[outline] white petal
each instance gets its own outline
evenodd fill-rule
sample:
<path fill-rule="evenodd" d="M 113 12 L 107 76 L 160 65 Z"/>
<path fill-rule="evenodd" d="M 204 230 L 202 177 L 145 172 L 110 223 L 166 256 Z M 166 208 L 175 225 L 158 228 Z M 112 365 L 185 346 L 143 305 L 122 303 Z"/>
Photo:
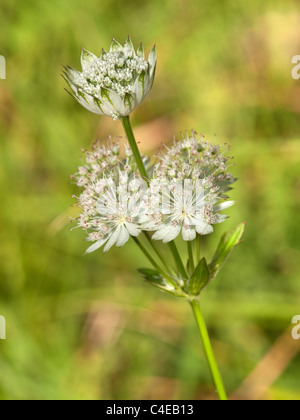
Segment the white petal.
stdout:
<path fill-rule="evenodd" d="M 109 101 L 107 98 L 107 101 L 110 107 L 118 114 L 122 116 L 124 116 L 129 115 L 130 111 L 128 111 L 128 107 L 124 104 L 124 100 L 117 92 L 110 90 L 108 94 L 109 96 Z"/>
<path fill-rule="evenodd" d="M 203 235 L 209 234 L 213 232 L 213 227 L 207 223 L 203 222 L 200 223 L 196 225 L 196 230 L 198 234 Z"/>
<path fill-rule="evenodd" d="M 118 238 L 116 244 L 117 247 L 121 247 L 129 240 L 130 236 L 128 231 L 124 225 L 123 224 L 120 228 L 120 230 Z"/>
<path fill-rule="evenodd" d="M 82 79 L 83 78 L 82 73 L 76 70 L 71 68 L 72 67 L 65 67 L 65 74 L 70 82 L 76 86 L 78 86 L 78 80 Z"/>
<path fill-rule="evenodd" d="M 140 103 L 149 91 L 151 89 L 148 89 L 149 84 L 148 77 L 145 71 L 143 71 L 137 78 L 135 81 L 133 88 L 133 91 L 135 95 L 137 104 L 138 103 Z"/>
<path fill-rule="evenodd" d="M 168 232 L 171 226 L 172 225 L 168 225 L 162 224 L 160 228 L 159 226 L 154 234 L 153 233 L 152 239 L 155 240 L 162 240 Z"/>
<path fill-rule="evenodd" d="M 190 227 L 187 228 L 183 227 L 182 232 L 182 234 L 183 240 L 187 241 L 191 241 L 195 239 L 196 235 L 196 232 L 195 227 L 190 226 Z"/>
<path fill-rule="evenodd" d="M 156 65 L 157 58 L 156 54 L 156 50 L 155 45 L 150 52 L 148 56 L 148 60 L 147 60 L 149 64 L 150 68 L 150 78 L 152 78 L 153 77 Z"/>
<path fill-rule="evenodd" d="M 135 109 L 138 104 L 136 100 L 135 99 L 134 95 L 130 94 L 126 94 L 123 100 L 123 105 L 122 105 L 124 110 L 122 115 L 124 116 L 128 115 Z"/>
<path fill-rule="evenodd" d="M 225 220 L 229 218 L 229 216 L 228 215 L 220 214 L 215 215 L 217 216 L 217 221 L 214 223 L 216 224 L 224 222 Z"/>
<path fill-rule="evenodd" d="M 141 58 L 144 59 L 144 49 L 142 43 L 141 43 L 138 48 L 137 50 L 137 54 L 136 55 Z"/>
<path fill-rule="evenodd" d="M 221 211 L 225 209 L 230 207 L 235 204 L 235 201 L 227 201 L 222 203 L 221 203 L 215 206 L 214 205 L 213 211 L 216 212 Z"/>
<path fill-rule="evenodd" d="M 101 106 L 104 114 L 108 116 L 111 116 L 117 112 L 117 111 L 111 98 L 112 94 L 112 92 L 106 89 L 102 89 L 101 92 Z"/>
<path fill-rule="evenodd" d="M 163 240 L 163 243 L 167 243 L 175 239 L 179 234 L 181 230 L 181 228 L 180 224 L 175 227 L 172 227 L 168 233 Z"/>
<path fill-rule="evenodd" d="M 117 226 L 117 227 L 111 235 L 104 248 L 103 252 L 105 253 L 117 242 L 119 235 L 120 230 L 120 226 Z"/>
<path fill-rule="evenodd" d="M 128 39 L 127 37 L 124 47 L 124 48 L 131 52 L 133 54 L 135 54 L 134 47 L 130 37 L 128 35 Z"/>
<path fill-rule="evenodd" d="M 160 229 L 165 225 L 161 224 L 158 225 L 157 222 L 153 221 L 148 221 L 150 222 L 145 222 L 142 224 L 142 228 L 143 230 L 152 231 L 156 231 Z"/>
<path fill-rule="evenodd" d="M 81 64 L 82 70 L 85 70 L 89 64 L 93 61 L 97 60 L 97 56 L 90 52 L 82 48 L 81 53 Z"/>
<path fill-rule="evenodd" d="M 101 115 L 105 115 L 97 105 L 95 104 L 94 99 L 93 97 L 85 93 L 78 92 L 77 88 L 76 91 L 73 89 L 75 93 L 76 94 L 72 95 L 82 106 L 91 112 Z"/>
<path fill-rule="evenodd" d="M 104 239 L 102 239 L 96 242 L 87 249 L 85 253 L 86 254 L 93 252 L 98 249 L 106 242 L 108 238 L 107 237 Z"/>
<path fill-rule="evenodd" d="M 141 228 L 139 228 L 139 226 L 133 223 L 126 223 L 125 225 L 128 231 L 131 236 L 138 236 L 141 232 Z"/>
<path fill-rule="evenodd" d="M 153 240 L 161 240 L 165 243 L 169 242 L 175 239 L 179 234 L 181 229 L 181 225 L 179 224 L 176 226 L 174 226 L 170 224 L 168 224 L 161 229 L 154 233 L 154 235 L 152 237 Z"/>
<path fill-rule="evenodd" d="M 140 223 L 142 224 L 146 223 L 144 224 L 152 223 L 149 221 L 149 217 L 148 214 L 141 214 L 139 220 Z"/>
<path fill-rule="evenodd" d="M 110 47 L 110 52 L 119 52 L 123 51 L 123 47 L 122 46 L 119 42 L 114 39 L 113 38 L 112 43 Z"/>

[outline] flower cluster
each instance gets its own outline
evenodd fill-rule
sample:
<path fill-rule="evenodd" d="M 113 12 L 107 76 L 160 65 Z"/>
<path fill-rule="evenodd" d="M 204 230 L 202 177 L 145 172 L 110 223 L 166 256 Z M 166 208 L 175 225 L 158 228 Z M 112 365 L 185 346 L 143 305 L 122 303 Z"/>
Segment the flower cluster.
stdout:
<path fill-rule="evenodd" d="M 83 49 L 81 56 L 82 73 L 68 67 L 65 68 L 65 77 L 67 82 L 72 90 L 72 94 L 79 103 L 89 110 L 97 114 L 110 116 L 115 119 L 127 116 L 139 105 L 149 92 L 153 84 L 156 65 L 156 57 L 155 46 L 150 52 L 147 60 L 145 60 L 142 43 L 136 52 L 129 37 L 123 46 L 113 39 L 109 52 L 103 50 L 99 58 L 95 55 Z"/>
<path fill-rule="evenodd" d="M 183 180 L 188 179 L 196 180 L 200 179 L 205 180 L 205 184 L 207 188 L 215 186 L 219 187 L 221 191 L 225 191 L 228 185 L 232 184 L 234 180 L 232 176 L 227 170 L 230 157 L 225 156 L 221 145 L 212 144 L 207 141 L 203 135 L 199 136 L 193 130 L 190 136 L 188 133 L 181 135 L 180 141 L 174 140 L 173 144 L 170 148 L 166 148 L 168 152 L 162 153 L 158 156 L 159 162 L 156 166 L 154 172 L 154 177 L 160 179 L 168 181 L 175 179 Z"/>
<path fill-rule="evenodd" d="M 108 250 L 114 245 L 123 246 L 131 236 L 137 236 L 143 231 L 153 232 L 152 240 L 173 241 L 181 233 L 185 241 L 193 241 L 197 234 L 206 235 L 213 231 L 212 225 L 223 222 L 228 216 L 219 213 L 235 203 L 231 201 L 224 201 L 229 197 L 225 194 L 235 180 L 228 170 L 230 158 L 226 157 L 221 146 L 212 144 L 192 131 L 191 135 L 186 134 L 158 157 L 157 162 L 150 168 L 148 158 L 142 157 L 147 168 L 149 177 L 149 186 L 144 182 L 137 171 L 135 160 L 129 147 L 125 147 L 125 157 L 121 160 L 119 144 L 110 142 L 106 147 L 96 142 L 92 152 L 85 151 L 86 162 L 73 177 L 79 187 L 83 189 L 78 201 L 83 211 L 78 220 L 78 225 L 88 232 L 88 241 L 95 242 L 86 252 L 91 252 L 104 245 L 104 251 Z"/>
<path fill-rule="evenodd" d="M 197 234 L 204 235 L 214 232 L 212 225 L 223 222 L 228 216 L 219 214 L 219 212 L 231 206 L 235 202 L 229 201 L 217 204 L 222 199 L 227 199 L 225 192 L 230 189 L 229 185 L 235 181 L 233 177 L 228 171 L 229 158 L 225 156 L 220 145 L 211 144 L 205 140 L 204 136 L 199 137 L 196 132 L 181 137 L 180 141 L 174 140 L 172 147 L 167 148 L 167 152 L 158 156 L 158 163 L 154 166 L 153 177 L 157 184 L 164 187 L 160 193 L 160 201 L 162 205 L 163 212 L 155 212 L 150 209 L 149 216 L 150 220 L 143 225 L 144 230 L 155 231 L 152 239 L 167 242 L 174 240 L 181 231 L 184 241 L 193 241 Z M 156 208 L 157 203 L 153 202 Z"/>
<path fill-rule="evenodd" d="M 94 144 L 92 151 L 85 151 L 85 165 L 78 168 L 78 172 L 71 177 L 76 183 L 83 190 L 78 199 L 78 203 L 82 211 L 78 219 L 78 226 L 88 232 L 87 240 L 95 242 L 86 252 L 91 252 L 104 245 L 104 252 L 108 251 L 113 245 L 122 246 L 127 242 L 130 236 L 137 236 L 141 232 L 140 221 L 141 202 L 143 195 L 144 182 L 137 173 L 136 164 L 130 148 L 125 145 L 125 158 L 120 161 L 120 145 L 110 141 L 107 145 L 102 145 L 98 142 Z M 148 159 L 144 157 L 144 164 L 148 165 Z"/>

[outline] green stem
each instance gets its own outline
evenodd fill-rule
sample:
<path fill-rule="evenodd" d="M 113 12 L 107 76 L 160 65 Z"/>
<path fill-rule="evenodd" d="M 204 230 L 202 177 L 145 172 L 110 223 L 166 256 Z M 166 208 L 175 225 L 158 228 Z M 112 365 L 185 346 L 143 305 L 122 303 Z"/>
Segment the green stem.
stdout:
<path fill-rule="evenodd" d="M 181 275 L 183 279 L 188 279 L 188 275 L 187 274 L 181 258 L 175 243 L 175 241 L 172 241 L 168 243 L 168 244 L 171 251 L 176 264 L 177 268 Z"/>
<path fill-rule="evenodd" d="M 192 247 L 193 243 L 190 241 L 187 242 L 187 243 L 189 259 L 189 264 L 191 272 L 193 273 L 195 269 L 193 253 L 193 249 Z"/>
<path fill-rule="evenodd" d="M 209 366 L 210 370 L 217 392 L 219 396 L 220 400 L 227 400 L 227 397 L 223 382 L 221 377 L 215 357 L 213 351 L 209 336 L 205 322 L 200 307 L 198 300 L 194 300 L 190 302 L 193 311 L 203 344 L 205 353 Z"/>
<path fill-rule="evenodd" d="M 167 280 L 176 288 L 178 287 L 177 283 L 159 266 L 139 240 L 135 237 L 132 237 L 134 241 L 135 242 L 146 257 L 156 270 Z"/>
<path fill-rule="evenodd" d="M 163 257 L 151 239 L 148 233 L 149 232 L 143 231 L 144 234 L 151 247 L 160 260 L 163 264 L 166 269 L 169 270 L 169 268 L 166 263 Z"/>
<path fill-rule="evenodd" d="M 195 239 L 196 243 L 196 259 L 197 263 L 200 261 L 201 257 L 201 253 L 200 244 L 201 236 L 199 235 L 197 235 Z"/>
<path fill-rule="evenodd" d="M 144 180 L 148 181 L 148 177 L 142 158 L 137 145 L 131 125 L 130 121 L 129 116 L 124 117 L 120 118 L 124 128 L 128 141 L 136 161 L 140 174 Z"/>

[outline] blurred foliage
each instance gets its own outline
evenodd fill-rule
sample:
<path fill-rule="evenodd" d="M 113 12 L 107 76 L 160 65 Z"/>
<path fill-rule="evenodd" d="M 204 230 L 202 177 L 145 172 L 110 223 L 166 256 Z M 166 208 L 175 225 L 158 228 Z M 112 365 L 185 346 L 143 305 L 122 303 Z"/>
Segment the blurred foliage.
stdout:
<path fill-rule="evenodd" d="M 300 280 L 299 166 L 300 162 L 300 82 L 291 78 L 291 58 L 300 52 L 299 33 L 300 13 L 297 1 L 255 0 L 198 1 L 184 0 L 72 0 L 25 0 L 3 0 L 0 5 L 1 20 L 0 53 L 7 59 L 7 80 L 0 80 L 0 313 L 7 319 L 7 341 L 0 341 L 0 399 L 171 399 L 214 398 L 214 393 L 192 316 L 187 304 L 151 288 L 143 282 L 136 269 L 148 265 L 132 244 L 103 256 L 100 252 L 85 257 L 84 233 L 78 229 L 71 232 L 68 217 L 76 214 L 71 196 L 77 191 L 68 179 L 80 163 L 81 147 L 88 148 L 97 137 L 104 140 L 108 134 L 123 134 L 120 123 L 88 113 L 64 92 L 65 83 L 60 76 L 62 63 L 79 69 L 80 46 L 99 54 L 103 46 L 108 49 L 112 36 L 123 42 L 129 33 L 136 45 L 142 40 L 147 50 L 156 42 L 159 60 L 155 84 L 148 98 L 134 114 L 133 123 L 144 151 L 152 152 L 181 130 L 193 128 L 212 139 L 216 132 L 218 142 L 229 141 L 237 164 L 233 171 L 240 178 L 232 195 L 239 203 L 230 211 L 231 219 L 216 229 L 216 234 L 203 239 L 202 249 L 205 256 L 211 255 L 225 229 L 246 221 L 245 241 L 234 252 L 226 267 L 204 294 L 203 306 L 228 390 L 234 392 L 291 325 L 291 318 L 300 312 L 299 290 Z M 271 399 L 299 399 L 299 353 L 291 354 L 283 348 L 271 364 L 265 366 L 265 376 L 276 370 L 278 359 L 286 361 L 268 388 L 252 397 Z M 300 345 L 287 339 L 286 347 Z"/>

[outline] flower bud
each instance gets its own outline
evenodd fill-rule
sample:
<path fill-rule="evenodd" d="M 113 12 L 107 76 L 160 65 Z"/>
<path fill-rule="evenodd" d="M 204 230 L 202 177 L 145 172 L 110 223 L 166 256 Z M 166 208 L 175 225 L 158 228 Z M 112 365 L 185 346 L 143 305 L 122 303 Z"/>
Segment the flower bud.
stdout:
<path fill-rule="evenodd" d="M 131 39 L 129 37 L 123 46 L 113 39 L 109 52 L 103 50 L 99 58 L 95 55 L 83 49 L 81 56 L 82 73 L 69 67 L 65 67 L 64 77 L 72 91 L 71 94 L 80 104 L 90 111 L 97 114 L 110 116 L 115 119 L 127 116 L 142 102 L 149 92 L 153 84 L 155 74 L 156 62 L 156 52 L 154 47 L 150 52 L 147 60 L 145 60 L 142 43 L 135 53 Z"/>

